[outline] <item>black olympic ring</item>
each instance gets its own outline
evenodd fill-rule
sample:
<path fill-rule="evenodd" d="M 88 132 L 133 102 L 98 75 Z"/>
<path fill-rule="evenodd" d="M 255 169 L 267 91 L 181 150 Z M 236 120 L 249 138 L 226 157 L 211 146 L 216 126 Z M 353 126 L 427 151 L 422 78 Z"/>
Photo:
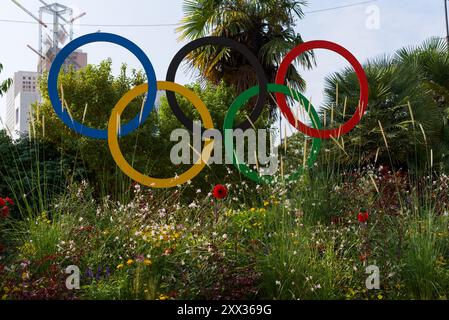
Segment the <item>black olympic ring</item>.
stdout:
<path fill-rule="evenodd" d="M 257 57 L 245 46 L 233 40 L 227 38 L 214 36 L 208 36 L 193 41 L 184 46 L 175 56 L 171 62 L 167 72 L 166 81 L 171 82 L 175 82 L 176 73 L 180 65 L 184 59 L 189 53 L 198 48 L 207 45 L 218 45 L 222 47 L 229 47 L 241 53 L 249 62 L 255 70 L 259 82 L 260 92 L 257 103 L 250 115 L 248 119 L 237 125 L 235 129 L 241 129 L 244 131 L 252 127 L 262 113 L 266 103 L 269 94 L 267 89 L 268 81 L 264 70 Z M 167 91 L 166 94 L 169 105 L 177 119 L 189 130 L 193 131 L 194 126 L 193 121 L 184 114 L 179 105 L 174 92 Z M 205 128 L 202 128 L 202 132 L 204 132 Z"/>

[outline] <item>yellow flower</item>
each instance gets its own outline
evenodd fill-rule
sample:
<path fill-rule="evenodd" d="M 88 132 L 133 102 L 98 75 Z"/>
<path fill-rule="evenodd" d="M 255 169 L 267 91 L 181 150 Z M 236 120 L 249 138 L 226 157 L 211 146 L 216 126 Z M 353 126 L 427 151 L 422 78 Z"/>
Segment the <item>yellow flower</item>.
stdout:
<path fill-rule="evenodd" d="M 159 296 L 159 300 L 167 300 L 170 298 L 166 295 L 162 294 Z"/>
<path fill-rule="evenodd" d="M 48 214 L 46 212 L 42 212 L 41 215 L 41 219 L 44 223 L 51 224 L 51 220 L 48 219 Z"/>
<path fill-rule="evenodd" d="M 270 206 L 269 205 L 269 201 L 264 201 L 263 203 L 264 207 Z"/>
<path fill-rule="evenodd" d="M 36 253 L 36 249 L 33 243 L 29 242 L 26 242 L 20 249 L 21 253 L 25 255 L 25 256 L 34 255 Z"/>
<path fill-rule="evenodd" d="M 130 258 L 127 262 L 127 265 L 130 266 L 135 262 L 131 259 Z"/>
<path fill-rule="evenodd" d="M 119 264 L 117 267 L 118 270 L 123 269 L 124 265 L 123 264 Z"/>
<path fill-rule="evenodd" d="M 255 212 L 257 210 L 255 208 L 251 208 L 250 210 L 251 212 Z"/>
<path fill-rule="evenodd" d="M 148 266 L 152 265 L 152 261 L 148 259 L 145 259 L 144 262 L 145 265 Z"/>

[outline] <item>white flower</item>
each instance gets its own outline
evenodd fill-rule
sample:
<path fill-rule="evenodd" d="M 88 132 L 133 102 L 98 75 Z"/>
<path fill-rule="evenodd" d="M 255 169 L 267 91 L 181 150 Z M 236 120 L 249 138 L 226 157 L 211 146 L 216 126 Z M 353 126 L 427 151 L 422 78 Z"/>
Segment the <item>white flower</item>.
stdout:
<path fill-rule="evenodd" d="M 281 286 L 281 282 L 277 280 L 276 282 L 275 282 L 277 286 Z"/>
<path fill-rule="evenodd" d="M 166 209 L 164 208 L 160 209 L 159 210 L 159 216 L 161 217 L 165 217 L 166 215 Z"/>
<path fill-rule="evenodd" d="M 191 203 L 191 205 L 190 203 L 188 207 L 192 209 L 193 208 L 197 208 L 198 207 L 196 203 L 194 202 Z"/>
<path fill-rule="evenodd" d="M 223 234 L 222 238 L 225 240 L 229 237 L 228 236 L 227 234 Z"/>

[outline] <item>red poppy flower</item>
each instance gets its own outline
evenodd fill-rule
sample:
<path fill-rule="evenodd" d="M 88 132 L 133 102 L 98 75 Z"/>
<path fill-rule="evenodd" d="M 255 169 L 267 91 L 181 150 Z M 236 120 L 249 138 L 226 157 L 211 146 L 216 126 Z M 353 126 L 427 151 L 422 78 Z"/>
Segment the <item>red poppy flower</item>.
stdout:
<path fill-rule="evenodd" d="M 358 215 L 358 221 L 362 223 L 364 223 L 368 221 L 369 217 L 369 213 L 367 212 L 360 212 Z"/>
<path fill-rule="evenodd" d="M 10 198 L 8 197 L 7 196 L 4 200 L 10 204 L 11 206 L 14 205 L 14 201 Z"/>
<path fill-rule="evenodd" d="M 6 205 L 6 203 L 4 199 L 2 198 L 0 198 L 0 207 L 2 207 Z"/>
<path fill-rule="evenodd" d="M 213 189 L 213 196 L 217 199 L 222 199 L 226 198 L 228 194 L 228 190 L 227 189 L 224 185 L 218 184 Z"/>
<path fill-rule="evenodd" d="M 359 258 L 361 262 L 365 262 L 367 259 L 368 258 L 368 254 L 361 254 Z"/>
<path fill-rule="evenodd" d="M 9 208 L 6 206 L 4 206 L 1 211 L 2 218 L 3 217 L 5 218 L 9 216 Z"/>

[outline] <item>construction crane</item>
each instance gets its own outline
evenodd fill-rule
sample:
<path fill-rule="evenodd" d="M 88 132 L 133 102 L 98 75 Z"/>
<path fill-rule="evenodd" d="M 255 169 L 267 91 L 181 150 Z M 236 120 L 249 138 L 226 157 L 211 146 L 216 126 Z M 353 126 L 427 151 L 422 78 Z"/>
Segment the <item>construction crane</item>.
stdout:
<path fill-rule="evenodd" d="M 16 0 L 11 0 L 12 2 L 25 12 L 35 20 L 41 25 L 45 27 L 46 28 L 48 28 L 48 26 L 40 19 L 36 17 L 33 13 L 28 10 L 23 6 Z"/>
<path fill-rule="evenodd" d="M 39 74 L 49 69 L 52 62 L 60 50 L 60 48 L 68 41 L 66 40 L 72 41 L 74 36 L 73 29 L 73 25 L 75 21 L 85 16 L 87 14 L 84 12 L 75 17 L 73 15 L 73 9 L 58 3 L 54 3 L 50 4 L 43 0 L 38 0 L 43 6 L 39 8 L 39 13 L 38 17 L 16 0 L 10 0 L 18 7 L 39 23 L 39 47 L 37 51 L 29 45 L 26 46 L 39 56 L 38 70 Z M 71 55 L 66 63 L 77 66 L 77 62 Z M 44 22 L 44 16 L 51 18 L 52 23 Z M 44 29 L 49 30 L 48 34 Z"/>

